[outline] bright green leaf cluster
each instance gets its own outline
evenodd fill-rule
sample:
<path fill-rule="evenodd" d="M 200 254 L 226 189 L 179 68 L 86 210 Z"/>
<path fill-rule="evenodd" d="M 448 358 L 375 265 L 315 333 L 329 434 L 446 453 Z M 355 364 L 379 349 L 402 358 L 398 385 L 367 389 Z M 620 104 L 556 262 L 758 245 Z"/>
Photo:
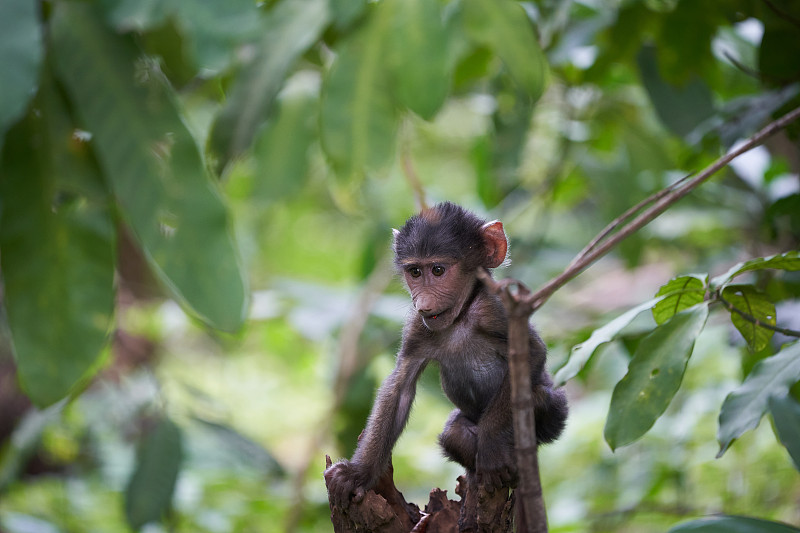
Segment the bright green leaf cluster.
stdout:
<path fill-rule="evenodd" d="M 74 392 L 97 371 L 113 322 L 115 292 L 116 242 L 115 224 L 122 222 L 130 229 L 153 269 L 174 298 L 211 326 L 233 332 L 243 324 L 248 303 L 248 295 L 226 207 L 216 183 L 212 181 L 196 143 L 184 123 L 174 93 L 155 62 L 144 57 L 131 37 L 111 31 L 100 10 L 87 3 L 64 2 L 54 6 L 48 22 L 48 60 L 38 81 L 38 92 L 26 116 L 11 129 L 2 150 L 0 191 L 3 201 L 0 243 L 5 290 L 5 302 L 20 380 L 33 402 L 44 407 Z"/>
<path fill-rule="evenodd" d="M 60 4 L 53 15 L 53 51 L 57 69 L 83 120 L 95 136 L 97 156 L 122 211 L 123 217 L 131 227 L 156 271 L 177 297 L 208 322 L 223 330 L 235 331 L 245 319 L 247 298 L 236 251 L 227 222 L 227 210 L 215 183 L 211 181 L 196 143 L 183 123 L 165 82 L 153 65 L 137 64 L 137 52 L 131 41 L 112 34 L 89 6 L 78 4 Z M 211 272 L 197 265 L 213 266 Z M 124 128 L 128 135 L 118 134 Z"/>
<path fill-rule="evenodd" d="M 696 339 L 704 328 L 711 302 L 721 302 L 730 313 L 731 321 L 754 352 L 767 348 L 777 322 L 775 304 L 752 285 L 730 285 L 734 278 L 743 274 L 768 269 L 791 271 L 800 270 L 800 257 L 797 250 L 769 257 L 754 259 L 737 265 L 710 282 L 708 276 L 690 275 L 677 277 L 660 288 L 656 298 L 632 309 L 601 328 L 594 331 L 588 340 L 574 347 L 567 362 L 555 375 L 556 383 L 562 384 L 576 375 L 600 345 L 610 341 L 643 310 L 652 309 L 657 327 L 638 344 L 626 374 L 614 389 L 605 430 L 605 437 L 612 449 L 631 443 L 645 434 L 665 411 L 679 388 Z M 720 455 L 744 432 L 754 428 L 769 408 L 770 398 L 784 399 L 791 386 L 800 381 L 800 344 L 795 344 L 758 363 L 740 388 L 729 396 L 720 412 Z M 793 407 L 778 403 L 776 408 L 786 435 L 791 434 L 788 421 L 794 414 Z M 787 436 L 786 446 L 795 454 L 793 440 Z"/>
<path fill-rule="evenodd" d="M 775 305 L 767 299 L 766 295 L 751 285 L 729 285 L 722 291 L 721 298 L 742 313 L 736 312 L 731 313 L 732 323 L 747 341 L 752 350 L 756 352 L 763 350 L 769 343 L 774 331 L 764 326 L 776 326 L 776 314 Z"/>
<path fill-rule="evenodd" d="M 365 23 L 339 46 L 336 59 L 325 77 L 321 96 L 320 133 L 322 146 L 340 177 L 351 178 L 370 170 L 379 170 L 391 162 L 401 112 L 407 108 L 425 119 L 431 119 L 442 106 L 450 90 L 455 56 L 466 40 L 491 48 L 503 61 L 510 73 L 530 99 L 536 100 L 543 93 L 547 64 L 525 13 L 519 6 L 507 1 L 472 0 L 455 4 L 447 11 L 437 2 L 426 0 L 386 0 L 370 9 Z"/>
<path fill-rule="evenodd" d="M 653 308 L 653 316 L 657 324 L 662 324 L 680 312 L 690 308 L 704 300 L 706 279 L 698 276 L 682 276 L 672 280 L 660 288 L 656 296 L 664 297 Z"/>
<path fill-rule="evenodd" d="M 251 145 L 259 128 L 269 116 L 276 98 L 291 68 L 302 54 L 315 42 L 329 21 L 330 15 L 326 0 L 299 0 L 291 2 L 280 2 L 267 16 L 261 39 L 256 45 L 256 51 L 253 58 L 240 73 L 232 87 L 225 106 L 218 115 L 212 129 L 209 141 L 210 150 L 217 159 L 217 169 L 221 170 Z"/>

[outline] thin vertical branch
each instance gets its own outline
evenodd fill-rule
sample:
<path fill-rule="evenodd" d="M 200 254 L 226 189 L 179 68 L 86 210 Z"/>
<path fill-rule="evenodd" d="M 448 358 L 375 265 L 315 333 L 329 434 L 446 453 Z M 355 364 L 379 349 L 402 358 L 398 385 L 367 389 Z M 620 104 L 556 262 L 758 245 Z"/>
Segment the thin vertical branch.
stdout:
<path fill-rule="evenodd" d="M 528 322 L 531 312 L 523 300 L 530 290 L 522 283 L 511 280 L 496 281 L 483 269 L 479 269 L 478 278 L 493 292 L 500 295 L 507 313 L 509 323 L 508 336 L 512 413 L 513 419 L 516 457 L 520 480 L 516 492 L 517 518 L 518 533 L 546 533 L 548 529 L 546 513 L 539 471 L 534 406 L 529 356 L 530 351 Z M 516 293 L 511 290 L 516 285 Z"/>
<path fill-rule="evenodd" d="M 404 124 L 404 139 L 402 143 L 402 148 L 401 161 L 403 170 L 407 180 L 413 191 L 420 211 L 428 209 L 428 205 L 424 187 L 421 182 L 414 166 L 411 151 L 411 142 L 410 138 L 411 124 L 410 120 L 406 120 Z"/>

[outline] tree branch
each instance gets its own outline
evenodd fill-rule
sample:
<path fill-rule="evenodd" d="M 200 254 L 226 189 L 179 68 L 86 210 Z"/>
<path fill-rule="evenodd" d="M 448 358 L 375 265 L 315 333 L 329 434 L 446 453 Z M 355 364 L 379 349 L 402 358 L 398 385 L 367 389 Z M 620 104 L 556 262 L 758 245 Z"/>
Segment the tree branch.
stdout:
<path fill-rule="evenodd" d="M 738 148 L 727 153 L 691 179 L 684 178 L 677 184 L 660 191 L 625 213 L 606 228 L 582 251 L 577 256 L 561 274 L 546 283 L 533 293 L 525 297 L 523 303 L 529 307 L 531 313 L 540 308 L 555 291 L 571 280 L 625 239 L 653 220 L 675 203 L 707 180 L 718 171 L 728 165 L 733 159 L 759 145 L 767 139 L 800 117 L 800 106 L 767 125 Z M 619 226 L 642 207 L 651 203 L 652 205 L 626 224 L 612 236 L 608 237 L 609 233 Z"/>
<path fill-rule="evenodd" d="M 528 321 L 530 314 L 522 299 L 531 292 L 523 283 L 513 280 L 495 281 L 485 269 L 480 268 L 477 275 L 490 291 L 501 297 L 508 316 L 508 350 L 511 387 L 511 396 L 514 436 L 519 482 L 517 489 L 517 531 L 524 533 L 546 533 L 548 528 L 538 463 L 536 428 L 529 356 L 530 350 Z M 513 287 L 517 288 L 517 292 L 512 292 Z"/>
<path fill-rule="evenodd" d="M 721 157 L 697 175 L 691 174 L 672 185 L 654 194 L 628 210 L 602 230 L 573 260 L 564 271 L 533 293 L 521 282 L 510 279 L 495 281 L 485 269 L 479 269 L 478 278 L 493 292 L 501 296 L 509 321 L 509 363 L 511 383 L 516 455 L 520 476 L 517 506 L 522 510 L 518 515 L 518 530 L 526 532 L 547 532 L 547 523 L 538 465 L 534 410 L 528 357 L 528 317 L 546 302 L 553 293 L 607 253 L 623 240 L 653 220 L 740 155 L 753 148 L 800 117 L 800 106 L 760 130 L 739 147 Z M 730 306 L 733 311 L 745 316 L 743 312 Z"/>

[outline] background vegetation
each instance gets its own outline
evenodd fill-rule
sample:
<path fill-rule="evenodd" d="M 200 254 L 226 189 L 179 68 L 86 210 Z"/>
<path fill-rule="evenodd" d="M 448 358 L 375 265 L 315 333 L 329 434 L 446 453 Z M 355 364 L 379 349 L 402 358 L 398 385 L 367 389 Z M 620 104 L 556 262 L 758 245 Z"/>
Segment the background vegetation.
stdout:
<path fill-rule="evenodd" d="M 294 0 L 268 1 L 0 1 L 0 265 L 4 282 L 0 384 L 0 530 L 10 533 L 72 531 L 330 531 L 322 472 L 325 454 L 349 456 L 379 383 L 391 368 L 408 302 L 388 263 L 391 230 L 418 208 L 418 199 L 452 200 L 505 223 L 512 245 L 512 266 L 500 272 L 536 286 L 560 271 L 600 228 L 641 199 L 709 163 L 771 119 L 800 104 L 800 3 L 792 0 L 595 0 L 515 2 L 510 0 Z M 725 311 L 718 294 L 765 323 L 800 330 L 798 247 L 800 232 L 800 156 L 796 124 L 747 154 L 554 296 L 533 318 L 550 348 L 550 366 L 567 384 L 572 410 L 566 435 L 541 452 L 543 483 L 552 531 L 665 531 L 682 521 L 714 514 L 743 515 L 800 525 L 798 343 Z M 394 451 L 395 479 L 408 498 L 422 502 L 433 486 L 452 489 L 459 470 L 443 461 L 433 442 L 449 411 L 433 371 L 425 376 L 409 428 Z M 638 348 L 679 358 L 667 398 L 646 400 L 630 416 L 616 407 L 626 371 Z M 663 285 L 672 306 L 649 301 Z M 634 432 L 619 432 L 613 420 L 633 420 Z"/>

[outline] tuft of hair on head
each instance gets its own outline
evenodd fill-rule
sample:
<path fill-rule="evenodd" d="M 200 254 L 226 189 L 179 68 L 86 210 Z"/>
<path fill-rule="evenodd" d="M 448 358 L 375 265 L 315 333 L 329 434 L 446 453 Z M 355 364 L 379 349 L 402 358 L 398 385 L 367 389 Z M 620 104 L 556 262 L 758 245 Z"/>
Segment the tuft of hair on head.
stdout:
<path fill-rule="evenodd" d="M 430 257 L 445 257 L 464 262 L 464 266 L 469 269 L 474 269 L 484 264 L 487 251 L 482 229 L 487 222 L 473 213 L 451 202 L 443 202 L 410 217 L 401 229 L 394 233 L 395 264 L 400 268 L 403 261 L 411 258 L 420 259 Z"/>

